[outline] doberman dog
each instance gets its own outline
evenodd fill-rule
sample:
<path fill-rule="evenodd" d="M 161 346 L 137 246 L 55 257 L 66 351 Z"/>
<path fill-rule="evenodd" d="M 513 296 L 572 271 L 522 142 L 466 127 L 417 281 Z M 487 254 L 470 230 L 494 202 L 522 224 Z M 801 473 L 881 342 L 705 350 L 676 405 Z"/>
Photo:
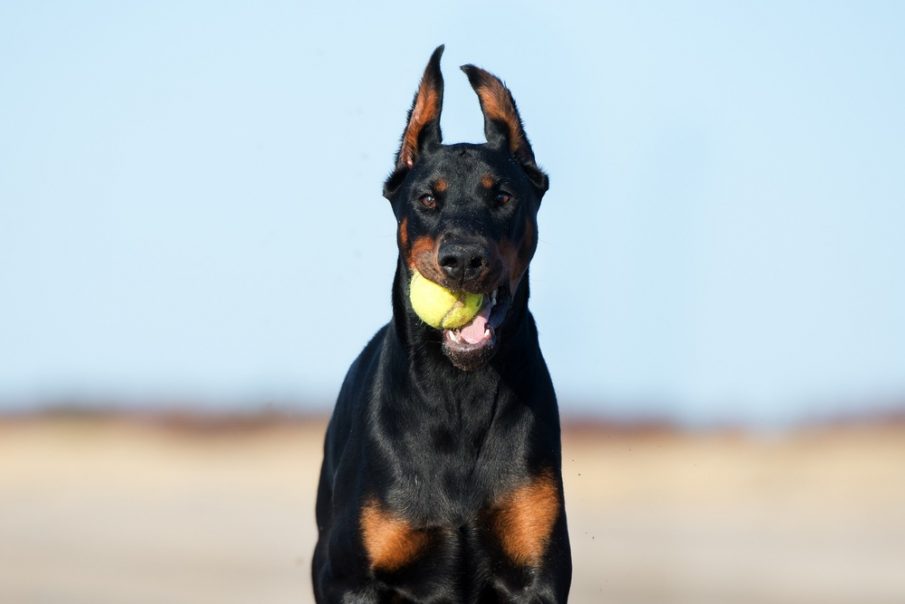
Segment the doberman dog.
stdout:
<path fill-rule="evenodd" d="M 383 188 L 397 220 L 398 263 L 392 290 L 392 320 L 375 335 L 351 366 L 344 381 L 327 431 L 316 508 L 319 535 L 312 568 L 316 602 L 371 603 L 559 603 L 567 600 L 571 579 L 571 560 L 563 498 L 559 417 L 554 389 L 539 347 L 535 323 L 528 309 L 528 266 L 537 248 L 537 214 L 549 177 L 538 167 L 511 93 L 498 78 L 471 64 L 462 67 L 480 100 L 487 144 L 441 144 L 440 116 L 443 96 L 442 45 L 431 56 L 409 113 L 394 167 Z M 408 287 L 414 270 L 449 289 L 484 294 L 485 304 L 470 324 L 455 330 L 438 330 L 423 323 L 412 310 Z"/>

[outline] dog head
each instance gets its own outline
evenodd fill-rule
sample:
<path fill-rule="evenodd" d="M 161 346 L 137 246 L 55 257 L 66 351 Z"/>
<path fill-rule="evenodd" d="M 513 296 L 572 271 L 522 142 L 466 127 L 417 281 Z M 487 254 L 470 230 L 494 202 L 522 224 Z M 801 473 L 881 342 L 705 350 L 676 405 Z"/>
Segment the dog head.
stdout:
<path fill-rule="evenodd" d="M 443 45 L 435 50 L 424 73 L 405 126 L 394 169 L 384 185 L 384 196 L 390 200 L 397 219 L 399 252 L 410 277 L 413 270 L 449 289 L 484 294 L 487 303 L 471 325 L 455 330 L 443 330 L 443 351 L 455 366 L 468 371 L 482 365 L 493 353 L 521 286 L 527 288 L 524 278 L 537 245 L 537 213 L 548 184 L 548 177 L 537 165 L 512 95 L 497 77 L 471 64 L 462 67 L 477 94 L 484 117 L 486 144 L 442 144 L 440 121 L 444 84 L 440 66 Z"/>

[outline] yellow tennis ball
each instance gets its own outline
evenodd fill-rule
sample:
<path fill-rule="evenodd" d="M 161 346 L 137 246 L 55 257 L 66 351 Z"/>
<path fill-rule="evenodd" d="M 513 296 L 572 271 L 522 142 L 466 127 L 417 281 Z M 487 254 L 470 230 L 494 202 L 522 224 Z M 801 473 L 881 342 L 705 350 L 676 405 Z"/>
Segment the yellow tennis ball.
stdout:
<path fill-rule="evenodd" d="M 454 329 L 468 324 L 479 312 L 483 304 L 483 295 L 464 292 L 454 292 L 426 278 L 415 269 L 410 285 L 410 299 L 413 310 L 424 322 L 436 328 L 443 329 Z"/>

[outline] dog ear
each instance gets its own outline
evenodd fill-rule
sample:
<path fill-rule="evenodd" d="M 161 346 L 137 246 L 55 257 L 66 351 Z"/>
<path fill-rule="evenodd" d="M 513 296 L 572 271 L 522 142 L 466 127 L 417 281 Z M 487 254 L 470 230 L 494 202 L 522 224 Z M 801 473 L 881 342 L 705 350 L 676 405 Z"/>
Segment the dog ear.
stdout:
<path fill-rule="evenodd" d="M 440 116 L 442 108 L 444 82 L 440 68 L 440 60 L 445 47 L 441 44 L 433 52 L 427 65 L 407 117 L 406 125 L 396 157 L 394 170 L 384 183 L 383 195 L 390 199 L 423 151 L 437 147 L 441 143 Z"/>
<path fill-rule="evenodd" d="M 542 195 L 549 186 L 548 176 L 536 165 L 534 154 L 524 130 L 514 99 L 510 91 L 497 77 L 482 69 L 470 64 L 461 67 L 479 98 L 480 104 L 485 120 L 485 135 L 489 144 L 499 149 L 505 149 L 520 163 L 531 181 Z"/>
<path fill-rule="evenodd" d="M 444 45 L 440 45 L 433 52 L 425 70 L 408 115 L 407 122 L 396 158 L 396 169 L 411 168 L 423 150 L 438 146 L 442 139 L 440 127 L 440 116 L 442 108 L 444 83 L 440 67 L 440 60 L 444 50 Z"/>

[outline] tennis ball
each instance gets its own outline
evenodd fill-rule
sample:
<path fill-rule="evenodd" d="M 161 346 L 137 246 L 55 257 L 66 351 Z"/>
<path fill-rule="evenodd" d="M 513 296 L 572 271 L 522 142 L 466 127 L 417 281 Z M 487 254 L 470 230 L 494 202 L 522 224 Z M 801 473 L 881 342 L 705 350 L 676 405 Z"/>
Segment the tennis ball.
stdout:
<path fill-rule="evenodd" d="M 483 295 L 464 292 L 454 292 L 426 278 L 415 269 L 410 285 L 410 299 L 412 307 L 418 316 L 426 323 L 438 329 L 453 329 L 461 327 L 469 323 L 479 312 L 483 304 Z"/>

